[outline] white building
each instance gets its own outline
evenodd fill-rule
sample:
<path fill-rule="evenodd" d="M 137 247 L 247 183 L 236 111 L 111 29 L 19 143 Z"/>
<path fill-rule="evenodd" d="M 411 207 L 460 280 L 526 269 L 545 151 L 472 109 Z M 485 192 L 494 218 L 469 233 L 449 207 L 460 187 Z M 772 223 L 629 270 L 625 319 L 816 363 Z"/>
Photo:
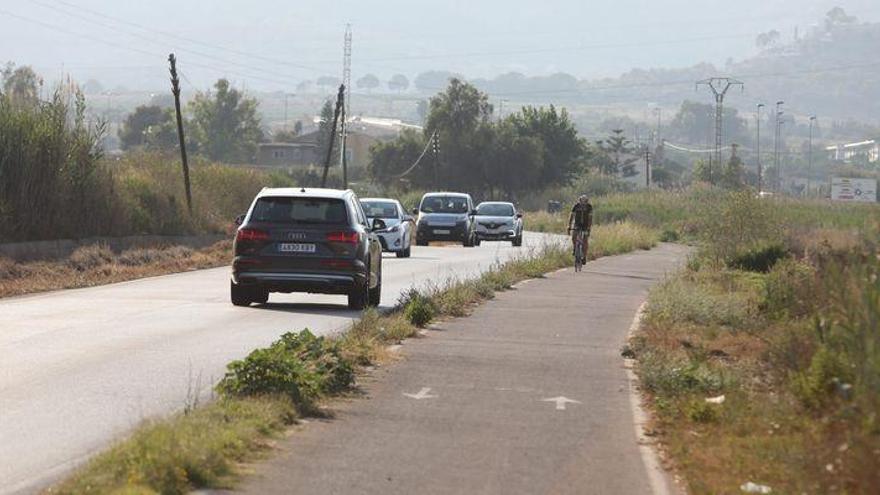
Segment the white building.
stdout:
<path fill-rule="evenodd" d="M 829 159 L 836 161 L 848 162 L 857 161 L 866 161 L 869 163 L 877 162 L 880 158 L 880 144 L 875 140 L 866 140 L 866 141 L 828 146 L 825 149 Z"/>

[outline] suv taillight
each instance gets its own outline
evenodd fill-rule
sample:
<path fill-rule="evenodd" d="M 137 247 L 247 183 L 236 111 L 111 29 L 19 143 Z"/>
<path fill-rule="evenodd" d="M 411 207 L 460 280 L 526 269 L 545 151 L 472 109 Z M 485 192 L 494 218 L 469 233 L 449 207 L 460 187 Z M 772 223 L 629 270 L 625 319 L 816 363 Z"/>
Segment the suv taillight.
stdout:
<path fill-rule="evenodd" d="M 349 232 L 343 231 L 341 232 L 331 232 L 326 235 L 326 240 L 329 242 L 336 242 L 352 244 L 357 244 L 359 241 L 359 236 L 358 232 L 353 231 Z"/>
<path fill-rule="evenodd" d="M 236 241 L 265 241 L 269 240 L 269 236 L 268 232 L 262 230 L 256 229 L 244 228 L 246 229 L 238 229 L 236 236 Z"/>

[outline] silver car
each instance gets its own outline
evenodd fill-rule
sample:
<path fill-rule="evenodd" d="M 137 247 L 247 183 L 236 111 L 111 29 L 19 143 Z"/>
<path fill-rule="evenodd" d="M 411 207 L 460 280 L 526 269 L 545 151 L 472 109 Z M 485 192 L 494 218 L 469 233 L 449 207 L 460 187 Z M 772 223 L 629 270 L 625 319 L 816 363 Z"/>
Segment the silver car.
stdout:
<path fill-rule="evenodd" d="M 482 202 L 477 206 L 475 219 L 476 227 L 476 242 L 478 246 L 481 241 L 510 241 L 513 246 L 522 246 L 523 229 L 522 214 L 518 212 L 513 204 L 508 202 Z"/>
<path fill-rule="evenodd" d="M 406 213 L 399 201 L 387 198 L 366 198 L 361 200 L 361 204 L 370 223 L 375 219 L 381 219 L 387 226 L 383 229 L 375 231 L 381 242 L 383 251 L 395 253 L 398 258 L 410 258 L 414 227 L 414 219 Z"/>

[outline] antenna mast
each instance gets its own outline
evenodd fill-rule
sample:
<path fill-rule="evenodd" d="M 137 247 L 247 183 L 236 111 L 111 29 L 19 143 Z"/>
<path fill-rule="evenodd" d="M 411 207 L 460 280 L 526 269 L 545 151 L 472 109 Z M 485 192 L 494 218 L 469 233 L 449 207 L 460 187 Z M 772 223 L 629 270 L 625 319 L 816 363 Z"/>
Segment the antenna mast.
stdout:
<path fill-rule="evenodd" d="M 347 152 L 346 148 L 347 140 L 347 115 L 350 111 L 351 64 L 352 46 L 352 35 L 351 24 L 347 24 L 345 29 L 344 44 L 343 77 L 343 84 L 345 89 L 344 100 L 341 115 L 340 164 L 342 168 L 344 188 L 348 189 L 347 164 Z"/>

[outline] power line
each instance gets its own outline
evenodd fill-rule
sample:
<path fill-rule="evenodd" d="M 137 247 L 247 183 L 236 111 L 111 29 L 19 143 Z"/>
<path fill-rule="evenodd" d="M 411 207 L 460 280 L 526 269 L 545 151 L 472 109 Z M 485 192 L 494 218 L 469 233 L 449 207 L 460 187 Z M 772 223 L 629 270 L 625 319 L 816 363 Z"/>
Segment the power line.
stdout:
<path fill-rule="evenodd" d="M 419 156 L 411 166 L 401 174 L 394 176 L 394 178 L 402 178 L 406 176 L 414 170 L 418 166 L 422 159 L 427 153 L 428 149 L 434 144 L 436 143 L 437 133 L 436 130 L 428 140 L 427 140 L 425 148 Z"/>
<path fill-rule="evenodd" d="M 94 36 L 77 32 L 49 23 L 16 14 L 0 8 L 0 13 L 4 14 L 10 17 L 34 24 L 59 32 L 84 39 L 87 39 L 114 48 L 126 50 L 156 58 L 162 58 L 166 57 L 157 53 L 126 45 L 122 45 Z M 187 65 L 233 75 L 249 79 L 259 80 L 278 84 L 289 85 L 291 81 L 253 75 L 196 62 L 188 61 Z"/>
<path fill-rule="evenodd" d="M 193 44 L 250 58 L 258 59 L 275 64 L 279 64 L 323 74 L 326 74 L 326 70 L 265 56 L 260 54 L 208 43 L 195 39 L 183 36 L 170 32 L 149 27 L 117 17 L 108 15 L 101 12 L 67 2 L 63 0 L 55 0 L 55 3 L 64 5 L 71 8 L 88 13 L 94 16 L 102 18 L 123 24 L 145 31 L 163 35 Z M 43 5 L 44 7 L 55 8 L 34 0 L 30 2 Z"/>
<path fill-rule="evenodd" d="M 32 3 L 76 19 L 147 42 L 165 48 L 169 48 L 169 45 L 159 40 L 155 37 L 135 32 L 104 23 L 57 7 L 37 0 L 30 0 Z M 234 61 L 220 57 L 204 52 L 183 47 L 177 47 L 177 51 L 185 52 L 200 57 L 218 62 L 227 65 L 231 65 L 274 76 L 293 79 L 293 75 L 265 69 L 256 66 Z"/>

